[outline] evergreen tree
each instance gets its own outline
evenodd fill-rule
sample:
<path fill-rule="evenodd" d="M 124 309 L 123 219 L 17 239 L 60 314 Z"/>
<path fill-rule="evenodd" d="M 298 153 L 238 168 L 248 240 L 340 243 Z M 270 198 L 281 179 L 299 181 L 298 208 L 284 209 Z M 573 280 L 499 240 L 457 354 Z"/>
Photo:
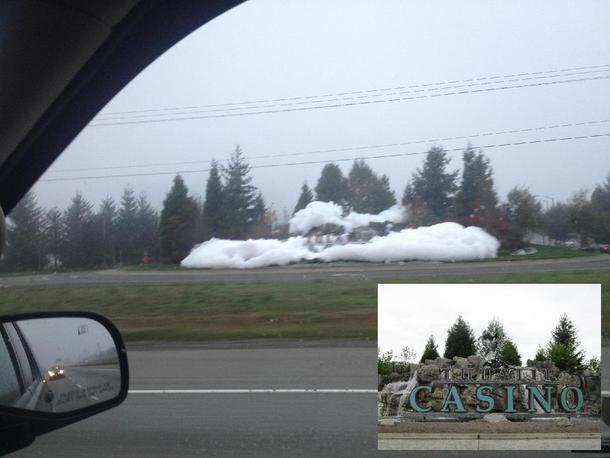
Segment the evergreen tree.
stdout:
<path fill-rule="evenodd" d="M 378 213 L 393 206 L 397 203 L 396 197 L 394 192 L 390 186 L 389 177 L 384 174 L 378 179 L 376 190 L 372 198 L 372 204 L 373 214 Z"/>
<path fill-rule="evenodd" d="M 116 244 L 119 256 L 120 263 L 139 263 L 142 257 L 140 241 L 138 239 L 139 235 L 138 230 L 138 217 L 137 219 L 138 205 L 134 190 L 130 187 L 126 187 L 123 192 L 116 220 Z"/>
<path fill-rule="evenodd" d="M 256 221 L 256 195 L 257 197 L 256 189 L 251 183 L 250 169 L 239 146 L 237 146 L 226 167 L 223 167 L 224 182 L 222 211 L 224 227 L 224 237 L 231 239 L 242 239 L 246 238 L 251 234 Z"/>
<path fill-rule="evenodd" d="M 445 347 L 444 356 L 446 358 L 452 358 L 456 356 L 461 357 L 467 357 L 476 354 L 476 348 L 474 334 L 470 326 L 465 322 L 461 316 L 458 316 L 457 320 L 448 331 Z"/>
<path fill-rule="evenodd" d="M 418 214 L 422 215 L 422 223 L 427 224 L 440 222 L 450 217 L 453 197 L 457 187 L 456 182 L 458 171 L 450 173 L 446 171 L 450 159 L 442 147 L 434 147 L 427 154 L 423 167 L 414 173 L 410 182 L 406 187 L 403 198 L 403 205 L 408 206 Z"/>
<path fill-rule="evenodd" d="M 255 199 L 254 208 L 254 216 L 255 222 L 252 234 L 254 238 L 267 238 L 271 236 L 272 224 L 269 210 L 266 206 L 266 204 L 261 192 L 259 191 Z"/>
<path fill-rule="evenodd" d="M 543 362 L 541 361 L 546 361 L 548 360 L 548 356 L 546 353 L 545 349 L 541 346 L 539 346 L 535 356 L 534 361 Z"/>
<path fill-rule="evenodd" d="M 137 201 L 136 219 L 138 234 L 138 248 L 141 258 L 147 257 L 156 257 L 159 252 L 159 217 L 157 212 L 152 208 L 145 195 L 141 194 Z"/>
<path fill-rule="evenodd" d="M 65 212 L 63 218 L 65 231 L 64 240 L 61 257 L 63 266 L 68 267 L 89 267 L 95 264 L 92 254 L 96 243 L 95 230 L 95 220 L 92 208 L 92 204 L 84 198 L 80 192 L 77 192 Z"/>
<path fill-rule="evenodd" d="M 51 266 L 56 269 L 61 266 L 61 259 L 62 249 L 64 242 L 64 228 L 62 212 L 58 208 L 54 207 L 47 211 L 45 215 L 44 234 L 45 244 L 47 253 L 51 258 Z"/>
<path fill-rule="evenodd" d="M 41 269 L 44 265 L 44 245 L 43 226 L 44 222 L 43 211 L 37 204 L 35 195 L 31 192 L 27 192 L 8 216 L 9 220 L 7 227 L 7 243 L 4 262 L 7 268 L 14 271 L 35 270 Z"/>
<path fill-rule="evenodd" d="M 585 356 L 584 352 L 579 349 L 579 342 L 577 338 L 577 331 L 575 326 L 565 313 L 560 317 L 558 325 L 553 330 L 551 334 L 551 339 L 546 352 L 548 357 L 560 370 L 575 371 L 582 370 Z"/>
<path fill-rule="evenodd" d="M 430 335 L 425 347 L 421 358 L 419 363 L 425 363 L 426 360 L 433 360 L 439 357 L 438 348 L 433 335 Z"/>
<path fill-rule="evenodd" d="M 215 237 L 222 237 L 224 234 L 225 223 L 223 220 L 223 188 L 218 163 L 213 161 L 211 167 L 209 177 L 206 186 L 205 202 L 203 206 L 203 212 L 202 216 L 204 223 L 205 230 L 204 239 Z"/>
<path fill-rule="evenodd" d="M 501 348 L 501 346 L 507 338 L 507 336 L 503 325 L 498 319 L 494 318 L 490 322 L 478 339 L 478 346 L 479 354 L 483 356 L 487 354 L 491 350 L 488 346 L 488 343 L 484 337 L 485 333 L 496 337 L 498 345 L 497 344 L 497 349 Z"/>
<path fill-rule="evenodd" d="M 523 188 L 515 187 L 508 193 L 507 202 L 504 206 L 505 217 L 509 225 L 505 243 L 510 248 L 516 248 L 525 245 L 524 238 L 527 233 L 540 227 L 542 211 L 540 204 L 527 188 Z"/>
<path fill-rule="evenodd" d="M 347 180 L 343 175 L 339 166 L 333 163 L 329 163 L 324 166 L 317 184 L 315 188 L 316 198 L 317 201 L 330 202 L 346 207 L 350 200 L 349 189 Z"/>
<path fill-rule="evenodd" d="M 563 345 L 570 344 L 577 346 L 579 343 L 577 339 L 577 331 L 575 326 L 568 316 L 564 313 L 560 318 L 558 324 L 553 330 L 551 334 L 553 342 L 563 344 Z"/>
<path fill-rule="evenodd" d="M 469 145 L 463 154 L 463 165 L 461 181 L 455 197 L 456 214 L 461 222 L 468 225 L 472 224 L 490 228 L 497 217 L 497 208 L 498 200 L 494 188 L 493 174 L 488 160 L 481 151 L 477 151 Z"/>
<path fill-rule="evenodd" d="M 102 262 L 104 266 L 113 265 L 116 263 L 116 254 L 115 250 L 116 242 L 116 218 L 117 214 L 116 205 L 113 199 L 107 196 L 101 203 L 97 217 L 98 221 L 98 229 L 100 232 L 100 237 L 102 258 Z"/>
<path fill-rule="evenodd" d="M 593 239 L 599 242 L 610 240 L 610 174 L 607 175 L 606 182 L 602 185 L 598 185 L 592 193 L 590 201 L 593 216 L 591 230 L 590 232 Z"/>
<path fill-rule="evenodd" d="M 189 253 L 195 242 L 195 233 L 194 229 L 197 210 L 195 200 L 188 195 L 188 190 L 181 176 L 177 174 L 173 181 L 173 186 L 167 194 L 164 201 L 159 224 L 160 246 L 162 259 L 166 262 L 178 263 Z"/>
<path fill-rule="evenodd" d="M 549 360 L 559 369 L 563 371 L 578 372 L 584 368 L 584 355 L 582 351 L 578 351 L 574 345 L 570 343 L 566 344 L 562 344 L 557 342 L 551 342 L 547 349 L 547 355 Z"/>
<path fill-rule="evenodd" d="M 578 233 L 583 243 L 587 243 L 587 240 L 593 237 L 593 233 L 594 219 L 595 219 L 593 206 L 587 197 L 587 192 L 583 190 L 575 193 L 568 203 L 570 226 L 572 231 Z"/>
<path fill-rule="evenodd" d="M 301 193 L 298 199 L 297 203 L 293 212 L 293 216 L 297 212 L 305 208 L 309 203 L 313 201 L 313 193 L 308 186 L 306 182 L 301 186 Z"/>
<path fill-rule="evenodd" d="M 514 366 L 521 366 L 521 357 L 518 351 L 516 346 L 512 340 L 507 338 L 502 344 L 499 348 L 498 355 L 499 359 L 508 364 Z"/>
<path fill-rule="evenodd" d="M 396 203 L 395 197 L 389 186 L 389 180 L 387 176 L 378 177 L 364 160 L 355 160 L 347 178 L 351 210 L 360 213 L 365 213 L 376 214 L 390 207 Z"/>

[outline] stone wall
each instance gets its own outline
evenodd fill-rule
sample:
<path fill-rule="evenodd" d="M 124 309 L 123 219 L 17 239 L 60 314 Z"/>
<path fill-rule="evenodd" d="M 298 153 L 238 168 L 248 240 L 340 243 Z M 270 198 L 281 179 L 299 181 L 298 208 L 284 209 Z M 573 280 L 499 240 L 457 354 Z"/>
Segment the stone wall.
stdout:
<path fill-rule="evenodd" d="M 507 379 L 505 373 L 495 373 L 482 376 L 480 370 L 485 367 L 485 361 L 482 357 L 473 355 L 466 358 L 456 357 L 452 359 L 440 358 L 429 360 L 422 364 L 406 364 L 398 367 L 399 371 L 386 376 L 378 376 L 378 398 L 379 416 L 394 416 L 415 412 L 409 404 L 410 391 L 417 385 L 430 385 L 433 392 L 419 391 L 418 400 L 419 407 L 430 408 L 434 412 L 440 412 L 450 386 L 446 381 L 456 385 L 465 409 L 470 413 L 476 413 L 476 406 L 481 405 L 476 396 L 477 387 L 490 381 L 500 382 Z M 542 376 L 543 372 L 548 375 L 548 380 L 555 382 L 553 386 L 552 405 L 553 412 L 559 413 L 564 412 L 560 407 L 559 395 L 564 387 L 571 386 L 582 389 L 585 403 L 580 413 L 595 415 L 600 414 L 601 404 L 601 381 L 600 374 L 589 371 L 574 374 L 560 371 L 551 362 L 538 362 L 528 361 L 528 366 L 513 369 L 520 369 L 521 380 L 539 381 L 538 387 L 545 392 L 545 380 Z M 514 406 L 518 413 L 527 413 L 529 405 L 526 383 L 514 383 Z M 491 396 L 494 400 L 493 412 L 504 412 L 506 405 L 506 390 L 503 384 L 494 386 Z M 568 403 L 573 406 L 577 403 L 573 392 L 568 394 Z M 470 373 L 469 380 L 475 383 L 463 383 L 465 373 Z M 535 413 L 545 413 L 540 409 Z M 487 407 L 484 402 L 481 407 Z"/>

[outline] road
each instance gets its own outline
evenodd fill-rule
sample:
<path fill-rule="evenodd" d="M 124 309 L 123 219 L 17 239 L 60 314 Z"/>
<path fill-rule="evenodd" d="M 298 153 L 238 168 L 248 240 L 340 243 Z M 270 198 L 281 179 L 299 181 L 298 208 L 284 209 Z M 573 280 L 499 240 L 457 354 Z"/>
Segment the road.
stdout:
<path fill-rule="evenodd" d="M 65 377 L 47 381 L 48 388 L 54 393 L 52 404 L 53 412 L 59 412 L 70 411 L 92 405 L 110 399 L 114 398 L 119 394 L 121 385 L 120 380 L 120 371 L 117 364 L 117 368 L 109 367 L 98 367 L 84 366 L 80 367 L 70 366 L 64 366 Z"/>
<path fill-rule="evenodd" d="M 90 286 L 143 284 L 242 283 L 279 281 L 297 281 L 374 278 L 397 279 L 426 276 L 447 275 L 454 276 L 538 272 L 583 271 L 610 270 L 610 256 L 605 255 L 547 260 L 465 262 L 454 263 L 428 262 L 419 261 L 389 264 L 351 263 L 316 264 L 297 264 L 288 266 L 241 270 L 236 269 L 159 271 L 144 271 L 106 270 L 30 275 L 0 276 L 0 287 L 23 286 Z"/>
<path fill-rule="evenodd" d="M 38 438 L 31 447 L 12 456 L 37 457 L 92 457 L 113 456 L 117 457 L 218 456 L 236 457 L 247 456 L 285 457 L 316 456 L 439 456 L 435 452 L 377 453 L 375 374 L 376 342 L 342 341 L 334 342 L 285 342 L 275 341 L 201 345 L 175 346 L 170 348 L 134 346 L 130 347 L 131 393 L 121 406 L 81 422 Z M 250 390 L 275 388 L 306 389 L 320 388 L 344 390 L 337 392 L 234 392 L 235 389 Z M 531 452 L 492 452 L 483 456 L 531 456 Z M 199 390 L 195 392 L 159 393 L 161 389 Z M 537 456 L 574 456 L 568 453 L 537 453 Z M 599 457 L 601 454 L 581 453 L 578 457 Z M 477 452 L 466 452 L 455 456 L 477 456 Z M 370 390 L 365 393 L 350 390 Z"/>

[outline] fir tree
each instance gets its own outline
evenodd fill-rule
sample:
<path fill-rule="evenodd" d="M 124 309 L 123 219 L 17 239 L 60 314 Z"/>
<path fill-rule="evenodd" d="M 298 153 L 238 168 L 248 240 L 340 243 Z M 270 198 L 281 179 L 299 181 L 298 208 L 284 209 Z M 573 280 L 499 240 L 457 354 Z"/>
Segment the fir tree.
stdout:
<path fill-rule="evenodd" d="M 450 359 L 456 356 L 461 357 L 467 357 L 476 354 L 476 348 L 474 334 L 470 326 L 465 322 L 461 316 L 458 316 L 457 320 L 448 331 L 447 338 L 445 344 L 444 358 L 450 358 Z"/>
<path fill-rule="evenodd" d="M 559 369 L 573 372 L 582 370 L 585 356 L 583 351 L 578 348 L 580 344 L 577 337 L 577 331 L 575 326 L 565 312 L 560 318 L 558 323 L 551 333 L 551 340 L 546 351 L 547 356 Z"/>
<path fill-rule="evenodd" d="M 159 224 L 160 246 L 162 259 L 166 262 L 178 263 L 189 253 L 195 242 L 195 222 L 197 210 L 195 200 L 188 195 L 188 190 L 181 176 L 177 174 L 173 181 L 173 186 L 167 194 L 164 201 Z"/>
<path fill-rule="evenodd" d="M 145 194 L 141 194 L 137 200 L 136 221 L 138 233 L 138 250 L 141 257 L 147 256 L 154 257 L 158 255 L 159 251 L 159 214 L 151 206 L 146 197 Z"/>
<path fill-rule="evenodd" d="M 425 363 L 426 360 L 433 360 L 439 357 L 438 349 L 433 335 L 430 335 L 425 347 L 421 358 L 419 363 Z"/>
<path fill-rule="evenodd" d="M 293 216 L 297 212 L 303 209 L 310 203 L 313 201 L 313 193 L 308 186 L 306 182 L 301 186 L 301 193 L 299 197 L 296 205 L 293 212 Z"/>
<path fill-rule="evenodd" d="M 47 211 L 45 215 L 44 234 L 45 244 L 47 253 L 51 258 L 51 266 L 56 269 L 61 266 L 61 255 L 64 242 L 64 226 L 62 213 L 58 208 L 54 207 Z"/>
<path fill-rule="evenodd" d="M 113 199 L 107 196 L 102 202 L 97 217 L 99 226 L 102 257 L 102 261 L 104 265 L 114 265 L 116 262 L 116 255 L 115 251 L 116 247 L 116 218 L 117 214 L 116 205 Z"/>
<path fill-rule="evenodd" d="M 378 179 L 377 183 L 376 190 L 372 198 L 372 213 L 376 214 L 395 205 L 397 202 L 396 197 L 394 192 L 391 188 L 388 176 L 384 174 Z"/>
<path fill-rule="evenodd" d="M 80 192 L 77 192 L 65 212 L 63 218 L 64 222 L 65 234 L 61 257 L 62 263 L 65 267 L 88 267 L 94 265 L 95 261 L 92 254 L 96 242 L 95 223 L 95 218 L 92 209 L 92 204 L 84 198 Z"/>
<path fill-rule="evenodd" d="M 450 162 L 446 152 L 440 147 L 434 147 L 427 154 L 423 167 L 415 172 L 405 190 L 403 200 L 405 206 L 414 207 L 417 213 L 422 213 L 422 223 L 428 224 L 440 222 L 449 217 L 451 212 L 453 196 L 456 189 L 456 180 L 458 172 L 446 172 L 447 167 Z"/>
<path fill-rule="evenodd" d="M 222 237 L 224 234 L 225 223 L 223 220 L 223 188 L 218 164 L 216 161 L 212 161 L 210 172 L 206 186 L 206 191 L 202 217 L 204 222 L 204 239 L 215 237 Z"/>
<path fill-rule="evenodd" d="M 488 343 L 484 337 L 484 334 L 488 334 L 496 337 L 497 349 L 501 348 L 502 345 L 507 338 L 507 336 L 502 323 L 498 319 L 494 318 L 490 322 L 478 339 L 478 347 L 480 356 L 484 356 L 491 350 L 488 346 Z"/>
<path fill-rule="evenodd" d="M 503 342 L 498 351 L 498 356 L 500 360 L 510 365 L 515 366 L 521 366 L 521 357 L 514 342 L 508 338 L 503 341 Z"/>
<path fill-rule="evenodd" d="M 593 216 L 591 223 L 591 230 L 590 232 L 593 239 L 599 241 L 610 241 L 610 174 L 608 174 L 605 183 L 597 186 L 592 193 L 590 201 Z"/>
<path fill-rule="evenodd" d="M 224 180 L 222 213 L 224 226 L 224 237 L 231 239 L 242 239 L 246 238 L 251 234 L 256 221 L 256 189 L 251 183 L 250 169 L 239 146 L 237 146 L 228 163 L 223 169 Z"/>
<path fill-rule="evenodd" d="M 565 345 L 570 344 L 577 346 L 579 343 L 577 339 L 577 331 L 575 326 L 568 316 L 564 313 L 560 318 L 558 324 L 553 330 L 551 334 L 553 342 Z"/>
<path fill-rule="evenodd" d="M 507 202 L 504 207 L 505 215 L 506 219 L 510 226 L 507 236 L 506 244 L 511 248 L 516 248 L 524 245 L 524 237 L 528 232 L 538 228 L 541 222 L 541 205 L 527 188 L 523 188 L 515 187 L 508 193 Z"/>
<path fill-rule="evenodd" d="M 349 204 L 352 210 L 359 213 L 365 213 L 376 214 L 390 207 L 396 203 L 395 197 L 389 186 L 389 180 L 387 176 L 378 177 L 364 160 L 355 160 L 348 175 Z"/>
<path fill-rule="evenodd" d="M 4 261 L 6 268 L 15 271 L 34 270 L 38 270 L 43 267 L 44 261 L 43 211 L 37 204 L 35 195 L 28 191 L 8 216 L 7 235 L 7 244 Z"/>
<path fill-rule="evenodd" d="M 548 360 L 548 356 L 546 353 L 545 349 L 541 346 L 540 345 L 535 355 L 534 360 L 539 362 L 546 361 Z"/>
<path fill-rule="evenodd" d="M 118 251 L 120 263 L 139 263 L 141 260 L 140 243 L 139 241 L 137 213 L 137 201 L 134 190 L 127 186 L 123 192 L 120 206 L 116 220 L 116 244 Z"/>
<path fill-rule="evenodd" d="M 490 228 L 497 218 L 497 207 L 498 201 L 497 196 L 494 190 L 494 184 L 491 167 L 488 160 L 479 149 L 478 153 L 469 145 L 463 155 L 463 166 L 461 180 L 458 191 L 455 196 L 455 204 L 457 216 L 461 222 L 468 225 L 472 224 L 481 226 L 486 228 Z"/>
<path fill-rule="evenodd" d="M 343 175 L 339 166 L 333 163 L 329 163 L 324 166 L 317 184 L 315 188 L 316 198 L 317 201 L 329 202 L 333 202 L 344 207 L 348 205 L 350 199 L 348 183 L 346 179 Z"/>

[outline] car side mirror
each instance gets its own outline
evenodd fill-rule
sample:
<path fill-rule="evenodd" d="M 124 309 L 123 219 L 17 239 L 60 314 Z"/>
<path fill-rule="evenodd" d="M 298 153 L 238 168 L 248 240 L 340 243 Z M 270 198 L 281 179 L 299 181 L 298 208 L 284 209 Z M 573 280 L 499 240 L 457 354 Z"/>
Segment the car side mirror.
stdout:
<path fill-rule="evenodd" d="M 109 320 L 99 314 L 88 312 L 43 312 L 0 317 L 0 437 L 4 443 L 6 438 L 14 437 L 16 433 L 9 428 L 2 429 L 3 424 L 19 426 L 19 434 L 30 435 L 30 444 L 35 436 L 80 420 L 118 405 L 126 398 L 129 386 L 128 365 L 125 347 L 119 331 Z"/>

